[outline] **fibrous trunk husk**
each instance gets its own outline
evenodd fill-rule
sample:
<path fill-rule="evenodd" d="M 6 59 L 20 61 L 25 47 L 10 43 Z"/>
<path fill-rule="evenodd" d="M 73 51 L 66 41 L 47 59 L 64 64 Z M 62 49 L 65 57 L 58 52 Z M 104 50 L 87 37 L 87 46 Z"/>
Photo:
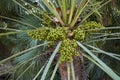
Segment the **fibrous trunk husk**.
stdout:
<path fill-rule="evenodd" d="M 83 60 L 79 57 L 74 57 L 74 62 L 73 60 L 75 74 L 75 80 L 88 80 L 87 76 L 84 65 Z M 68 80 L 67 77 L 68 79 L 67 67 L 67 63 L 66 62 L 62 62 L 59 66 L 60 76 L 61 74 L 61 80 Z M 71 78 L 70 79 L 72 80 L 72 74 L 70 73 Z"/>

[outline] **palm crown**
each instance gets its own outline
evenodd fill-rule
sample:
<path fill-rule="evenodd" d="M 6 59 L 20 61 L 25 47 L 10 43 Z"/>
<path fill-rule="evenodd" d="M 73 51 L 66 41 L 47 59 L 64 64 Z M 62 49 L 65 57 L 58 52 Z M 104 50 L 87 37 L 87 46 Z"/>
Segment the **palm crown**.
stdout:
<path fill-rule="evenodd" d="M 91 15 L 96 14 L 93 16 L 100 18 L 101 14 L 99 13 L 99 9 L 111 1 L 106 1 L 86 0 L 39 0 L 39 6 L 36 7 L 29 3 L 23 0 L 18 1 L 14 0 L 12 1 L 22 8 L 27 11 L 22 11 L 27 15 L 23 16 L 22 15 L 23 19 L 19 20 L 3 16 L 0 16 L 0 17 L 14 21 L 15 21 L 22 24 L 23 28 L 18 26 L 22 26 L 19 24 L 14 25 L 14 28 L 18 28 L 19 29 L 4 28 L 7 30 L 12 30 L 12 32 L 2 33 L 0 34 L 1 36 L 19 33 L 16 35 L 18 38 L 18 42 L 23 41 L 21 42 L 25 42 L 21 45 L 15 47 L 21 52 L 19 52 L 1 61 L 0 60 L 0 64 L 12 59 L 15 58 L 13 63 L 18 62 L 19 62 L 15 68 L 17 68 L 20 70 L 17 72 L 15 72 L 17 77 L 18 78 L 14 77 L 14 79 L 22 79 L 24 78 L 23 74 L 27 73 L 31 73 L 31 74 L 27 76 L 33 75 L 31 77 L 27 79 L 25 75 L 26 80 L 30 80 L 32 78 L 35 80 L 40 78 L 40 80 L 45 80 L 47 74 L 50 70 L 51 64 L 55 62 L 55 67 L 52 74 L 49 75 L 51 75 L 50 80 L 53 80 L 58 67 L 62 68 L 61 64 L 66 65 L 67 71 L 66 70 L 67 75 L 66 79 L 70 80 L 71 77 L 74 80 L 79 76 L 75 74 L 76 70 L 74 67 L 75 67 L 75 61 L 76 61 L 82 65 L 84 65 L 85 64 L 81 61 L 83 60 L 82 58 L 83 56 L 94 63 L 105 72 L 112 78 L 116 80 L 119 80 L 120 78 L 116 73 L 101 60 L 90 50 L 86 47 L 88 47 L 112 57 L 118 60 L 120 60 L 120 59 L 117 54 L 112 55 L 114 54 L 106 52 L 105 52 L 89 44 L 87 44 L 89 40 L 93 39 L 93 41 L 95 40 L 93 34 L 98 32 L 109 33 L 107 30 L 110 28 L 106 28 L 97 21 L 98 22 L 92 21 L 90 19 Z M 33 26 L 30 22 L 29 19 L 35 21 Z M 18 48 L 22 46 L 25 46 L 21 49 L 24 51 L 20 51 L 20 49 Z M 31 14 L 35 18 L 30 18 Z M 45 57 L 50 57 L 48 61 Z M 66 75 L 60 73 L 62 77 Z M 53 58 L 58 57 L 57 61 Z M 17 52 L 17 50 L 13 50 L 13 52 Z M 9 37 L 15 37 L 15 35 L 11 36 Z M 60 78 L 63 80 L 65 80 L 65 78 Z M 23 66 L 20 69 L 19 66 Z M 43 73 L 41 75 L 41 73 L 43 69 Z M 32 47 L 28 49 L 27 48 L 27 47 Z M 29 65 L 28 67 L 24 65 Z M 27 71 L 30 70 L 32 71 Z"/>

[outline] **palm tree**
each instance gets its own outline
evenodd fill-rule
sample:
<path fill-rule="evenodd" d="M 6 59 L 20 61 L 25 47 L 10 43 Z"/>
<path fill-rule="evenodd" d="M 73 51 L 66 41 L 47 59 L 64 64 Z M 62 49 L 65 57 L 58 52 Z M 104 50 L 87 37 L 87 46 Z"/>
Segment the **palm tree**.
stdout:
<path fill-rule="evenodd" d="M 24 80 L 29 80 L 33 79 L 34 80 L 39 79 L 44 80 L 48 79 L 53 80 L 58 68 L 59 68 L 59 72 L 61 76 L 61 80 L 86 80 L 88 79 L 87 74 L 85 70 L 85 64 L 84 60 L 89 59 L 86 61 L 90 60 L 95 64 L 112 78 L 116 80 L 119 80 L 120 78 L 117 74 L 100 59 L 98 58 L 99 56 L 98 52 L 99 53 L 103 53 L 115 59 L 120 60 L 119 56 L 118 54 L 110 53 L 104 51 L 98 48 L 97 47 L 98 41 L 104 40 L 104 38 L 106 39 L 110 39 L 110 38 L 103 35 L 107 35 L 108 36 L 114 34 L 109 32 L 110 29 L 114 29 L 116 27 L 105 28 L 104 26 L 97 22 L 101 21 L 100 19 L 102 16 L 99 11 L 99 9 L 111 1 L 107 1 L 85 0 L 52 0 L 46 1 L 48 0 L 39 0 L 38 4 L 34 7 L 33 4 L 30 3 L 23 0 L 18 1 L 14 0 L 12 1 L 19 6 L 25 10 L 23 10 L 24 14 L 19 14 L 16 19 L 10 17 L 6 17 L 3 15 L 0 16 L 2 18 L 11 20 L 19 23 L 17 23 L 11 24 L 14 25 L 6 28 L 0 28 L 2 29 L 10 31 L 10 32 L 1 33 L 0 36 L 3 36 L 13 34 L 13 35 L 6 37 L 6 40 L 10 40 L 10 43 L 6 43 L 10 45 L 11 45 L 11 41 L 12 43 L 14 48 L 12 51 L 13 53 L 17 53 L 1 61 L 0 60 L 0 64 L 2 64 L 7 61 L 12 60 L 12 62 L 16 66 L 13 68 L 14 72 L 13 71 L 14 75 L 12 78 L 15 80 L 21 80 L 26 79 Z M 93 17 L 98 18 L 93 21 L 92 21 L 91 17 Z M 19 43 L 21 43 L 19 45 L 15 45 Z M 90 64 L 91 67 L 94 64 Z M 55 79 L 59 79 L 56 76 Z M 56 67 L 53 69 L 54 65 Z M 103 36 L 102 38 L 101 40 L 101 36 Z M 107 31 L 107 33 L 104 32 Z M 49 73 L 49 75 L 46 74 Z M 93 53 L 95 52 L 96 54 Z"/>

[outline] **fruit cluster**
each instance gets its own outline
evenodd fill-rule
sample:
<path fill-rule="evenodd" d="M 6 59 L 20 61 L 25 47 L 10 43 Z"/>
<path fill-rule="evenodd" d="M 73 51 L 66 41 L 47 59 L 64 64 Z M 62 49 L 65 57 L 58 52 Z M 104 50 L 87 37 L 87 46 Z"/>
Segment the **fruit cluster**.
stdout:
<path fill-rule="evenodd" d="M 73 61 L 73 57 L 75 56 L 79 56 L 79 53 L 77 51 L 78 46 L 75 40 L 66 39 L 64 40 L 63 40 L 62 44 L 59 50 L 61 56 L 60 57 L 60 61 L 62 62 L 67 61 L 65 62 L 69 62 Z"/>
<path fill-rule="evenodd" d="M 84 24 L 79 26 L 75 31 L 74 29 L 74 39 L 80 41 L 84 41 L 85 37 L 90 34 L 94 32 L 97 32 L 101 29 L 99 28 L 104 28 L 104 26 L 99 23 L 92 21 L 90 22 L 84 23 Z"/>
<path fill-rule="evenodd" d="M 61 56 L 60 55 L 60 60 L 61 62 L 65 61 L 68 62 L 72 61 L 74 56 L 79 56 L 79 52 L 78 54 L 77 49 L 78 46 L 76 42 L 76 40 L 79 41 L 84 41 L 87 35 L 92 34 L 90 33 L 99 31 L 99 28 L 105 28 L 102 25 L 92 21 L 93 22 L 89 22 L 82 24 L 84 25 L 81 25 L 76 29 L 72 31 L 73 30 L 69 30 L 69 28 L 67 29 L 64 27 L 58 27 L 54 29 L 55 28 L 49 27 L 42 27 L 38 29 L 29 31 L 28 33 L 30 37 L 31 36 L 33 39 L 37 39 L 41 41 L 47 40 L 48 41 L 62 41 L 62 44 L 59 50 L 59 52 Z M 91 29 L 95 29 L 96 30 L 91 30 Z M 49 46 L 51 46 L 50 44 Z"/>
<path fill-rule="evenodd" d="M 46 38 L 49 32 L 49 28 L 43 27 L 40 28 L 35 30 L 33 30 L 29 31 L 28 34 L 32 39 L 37 39 L 41 41 L 43 41 L 47 39 L 48 38 Z"/>
<path fill-rule="evenodd" d="M 28 32 L 29 36 L 33 37 L 31 38 L 33 39 L 37 39 L 41 41 L 48 40 L 46 41 L 51 41 L 62 40 L 66 38 L 66 32 L 64 28 L 65 27 L 57 27 L 56 29 L 49 27 L 51 28 L 41 27 L 40 29 L 32 30 Z"/>
<path fill-rule="evenodd" d="M 78 27 L 85 31 L 86 34 L 91 34 L 93 32 L 97 32 L 101 29 L 99 28 L 104 28 L 104 26 L 99 23 L 93 21 L 85 23 L 82 25 Z"/>
<path fill-rule="evenodd" d="M 46 40 L 50 41 L 63 40 L 66 38 L 66 34 L 67 35 L 64 27 L 58 27 L 56 29 L 50 28 L 49 27 L 49 32 L 47 36 L 47 39 Z"/>
<path fill-rule="evenodd" d="M 46 14 L 50 16 L 49 17 L 53 16 L 47 12 L 43 12 L 42 16 L 41 14 L 42 21 L 43 19 L 42 24 L 46 25 L 46 21 L 47 23 L 47 25 L 51 25 L 53 22 L 51 19 L 46 16 Z"/>
<path fill-rule="evenodd" d="M 85 31 L 83 29 L 79 28 L 78 27 L 75 31 L 74 29 L 74 35 L 73 35 L 75 40 L 80 41 L 84 41 L 85 37 Z"/>

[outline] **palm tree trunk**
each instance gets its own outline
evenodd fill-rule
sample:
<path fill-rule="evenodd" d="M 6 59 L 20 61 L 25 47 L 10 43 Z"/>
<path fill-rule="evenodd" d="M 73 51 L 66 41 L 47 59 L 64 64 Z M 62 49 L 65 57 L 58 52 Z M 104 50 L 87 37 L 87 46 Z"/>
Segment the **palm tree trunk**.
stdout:
<path fill-rule="evenodd" d="M 75 77 L 76 80 L 88 80 L 85 69 L 84 64 L 81 58 L 79 57 L 74 57 L 74 62 L 73 60 L 74 65 Z M 64 62 L 59 65 L 59 69 L 61 77 L 61 80 L 69 80 L 67 79 L 68 77 L 67 68 L 67 64 L 68 63 Z M 71 80 L 72 80 L 72 74 L 70 74 L 71 79 L 70 77 Z"/>

